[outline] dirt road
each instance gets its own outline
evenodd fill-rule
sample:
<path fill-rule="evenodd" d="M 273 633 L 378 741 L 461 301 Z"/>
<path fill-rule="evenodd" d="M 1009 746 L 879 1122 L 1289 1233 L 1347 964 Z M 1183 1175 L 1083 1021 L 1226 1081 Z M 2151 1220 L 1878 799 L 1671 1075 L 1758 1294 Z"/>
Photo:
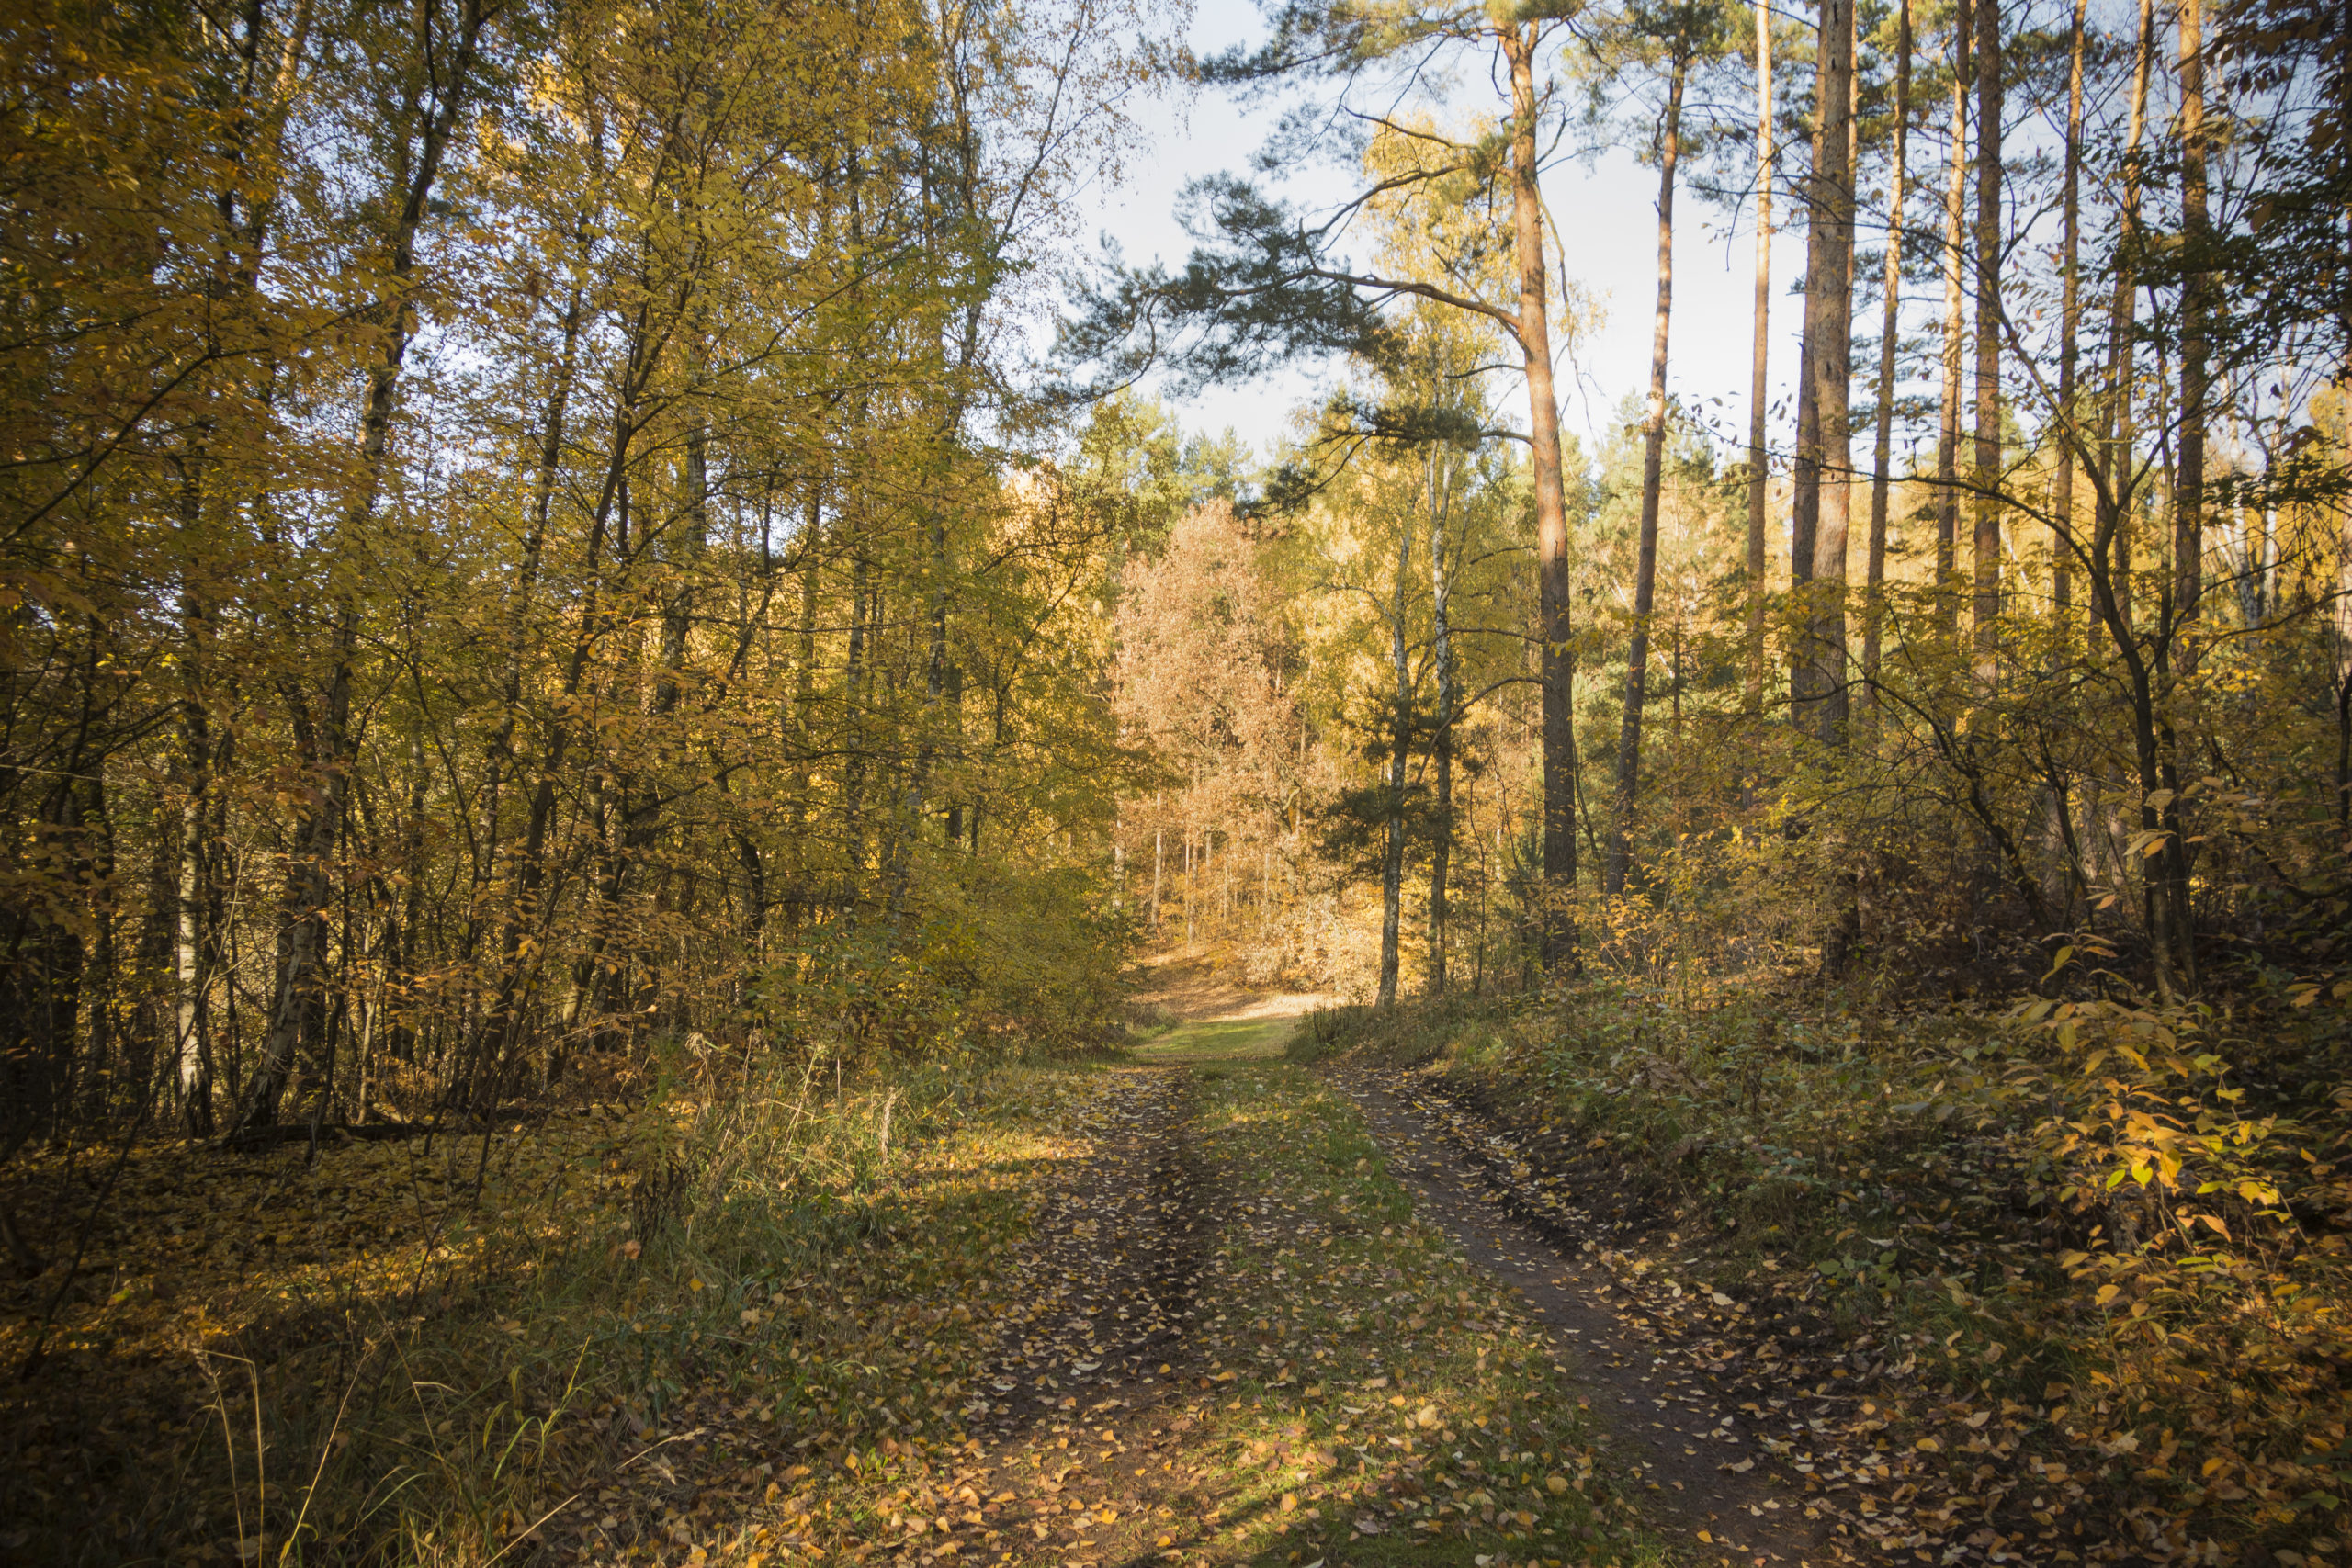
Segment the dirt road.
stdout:
<path fill-rule="evenodd" d="M 1311 1074 L 1280 1060 L 1295 1019 L 1258 1015 L 1193 1020 L 1103 1075 L 1080 1128 L 1089 1153 L 1060 1170 L 1035 1213 L 1023 1260 L 1023 1305 L 1001 1325 L 992 1371 L 964 1413 L 974 1444 L 953 1485 L 909 1501 L 908 1568 L 943 1562 L 972 1538 L 1000 1564 L 1258 1563 L 1302 1568 L 1412 1562 L 1504 1568 L 1573 1562 L 1802 1565 L 1913 1562 L 1912 1540 L 1871 1539 L 1788 1438 L 1806 1429 L 1795 1399 L 1758 1400 L 1710 1339 L 1685 1333 L 1675 1305 L 1703 1286 L 1628 1268 L 1602 1224 L 1587 1233 L 1515 1202 L 1508 1155 L 1480 1145 L 1481 1124 L 1413 1076 L 1342 1066 Z M 1489 1343 L 1516 1346 L 1521 1410 L 1477 1403 Z M 1308 1180 L 1287 1187 L 1273 1167 L 1294 1155 Z M 1712 1292 L 1711 1311 L 1739 1310 Z"/>

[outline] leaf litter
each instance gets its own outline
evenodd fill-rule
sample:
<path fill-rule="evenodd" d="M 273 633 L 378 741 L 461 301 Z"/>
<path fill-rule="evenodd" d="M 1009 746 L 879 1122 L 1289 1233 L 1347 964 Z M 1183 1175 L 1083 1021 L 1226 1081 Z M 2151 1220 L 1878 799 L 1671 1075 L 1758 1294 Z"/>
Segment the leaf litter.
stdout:
<path fill-rule="evenodd" d="M 1635 1423 L 1678 1437 L 1699 1454 L 1750 1438 L 1757 1451 L 1722 1465 L 1727 1474 L 1779 1473 L 1804 1519 L 1819 1521 L 1826 1562 L 1972 1563 L 2251 1562 L 2154 1508 L 2126 1509 L 2119 1521 L 2108 1478 L 2114 1464 L 2163 1466 L 2172 1448 L 2149 1455 L 2108 1414 L 2129 1404 L 2124 1391 L 2086 1400 L 2053 1384 L 2050 1399 L 2031 1404 L 1995 1392 L 2000 1345 L 1962 1347 L 1963 1336 L 1836 1329 L 1815 1269 L 1783 1269 L 1769 1257 L 1744 1278 L 1708 1280 L 1722 1261 L 1674 1247 L 1679 1238 L 1623 1191 L 1598 1190 L 1576 1173 L 1572 1150 L 1551 1127 L 1502 1122 L 1428 1072 L 1358 1069 L 1347 1075 L 1358 1094 L 1391 1096 L 1453 1156 L 1458 1186 L 1526 1223 L 1548 1243 L 1564 1281 L 1620 1320 L 1624 1339 L 1607 1373 L 1634 1370 L 1645 1392 L 1619 1398 L 1656 1413 Z M 2330 1559 L 2295 1551 L 2275 1559 L 2319 1563 Z"/>
<path fill-rule="evenodd" d="M 1607 1381 L 1578 1378 L 1569 1347 L 1595 1354 L 1589 1327 L 1472 1265 L 1429 1205 L 1415 1207 L 1346 1097 L 1278 1061 L 1213 1066 L 1028 1073 L 997 1087 L 990 1109 L 911 1136 L 880 1177 L 824 1176 L 791 1200 L 831 1217 L 787 1247 L 747 1250 L 714 1235 L 644 1246 L 634 1226 L 622 1119 L 594 1115 L 426 1163 L 384 1145 L 193 1168 L 164 1158 L 130 1177 L 123 1233 L 178 1237 L 169 1255 L 96 1249 L 108 1288 L 60 1314 L 60 1359 L 105 1388 L 116 1434 L 184 1456 L 225 1413 L 248 1420 L 253 1398 L 206 1383 L 198 1352 L 272 1367 L 272 1341 L 339 1314 L 393 1350 L 473 1324 L 464 1352 L 409 1371 L 424 1416 L 362 1461 L 382 1476 L 451 1480 L 466 1450 L 526 1452 L 528 1471 L 467 1524 L 446 1512 L 400 1527 L 330 1505 L 301 1524 L 272 1514 L 239 1528 L 218 1494 L 175 1515 L 174 1561 L 241 1561 L 302 1538 L 357 1557 L 430 1528 L 524 1562 L 1026 1563 L 1464 1563 L 1480 1568 L 1731 1560 L 2066 1562 L 2084 1478 L 2019 1448 L 2033 1413 L 1912 1392 L 1917 1346 L 1829 1345 L 1796 1289 L 1724 1285 L 1584 1213 L 1523 1144 L 1422 1085 L 1396 1085 L 1458 1155 L 1442 1173 L 1544 1223 L 1490 1262 L 1547 1271 L 1625 1324 Z M 20 1427 L 16 1457 L 31 1502 L 69 1512 L 123 1484 L 121 1461 L 92 1465 L 70 1401 Z M 288 1359 L 265 1402 L 332 1401 L 350 1367 Z M 589 1256 L 609 1292 L 556 1321 L 543 1286 Z M 1717 1479 L 1715 1515 L 1665 1549 L 1653 1530 L 1692 1497 L 1693 1465 Z M 567 1390 L 562 1379 L 592 1344 L 604 1375 Z M 1802 1521 L 1824 1532 L 1822 1556 L 1789 1558 Z M 331 1441 L 287 1465 L 348 1455 Z M 1575 1235 L 1573 1271 L 1553 1247 Z"/>

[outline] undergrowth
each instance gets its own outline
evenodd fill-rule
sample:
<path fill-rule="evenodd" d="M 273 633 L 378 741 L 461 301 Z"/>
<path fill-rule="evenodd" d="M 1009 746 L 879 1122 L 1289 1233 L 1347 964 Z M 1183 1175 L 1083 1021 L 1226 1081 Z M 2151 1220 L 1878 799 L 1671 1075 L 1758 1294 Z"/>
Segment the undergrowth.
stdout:
<path fill-rule="evenodd" d="M 644 1540 L 726 1546 L 763 1498 L 773 1539 L 825 1507 L 806 1459 L 853 1483 L 911 1444 L 940 1440 L 986 1348 L 993 1267 L 1022 1225 L 1028 1175 L 1056 1156 L 1054 1102 L 1069 1075 L 919 1067 L 839 1084 L 830 1073 L 757 1068 L 679 1048 L 634 1110 L 592 1105 L 538 1125 L 470 1137 L 233 1156 L 173 1144 L 134 1149 L 96 1228 L 103 1289 L 70 1293 L 36 1373 L 6 1394 L 0 1545 L 11 1562 L 486 1562 L 564 1541 L 607 1553 Z M 45 1277 L 12 1286 L 0 1351 L 20 1362 L 40 1325 Z"/>
<path fill-rule="evenodd" d="M 2352 1517 L 2352 1447 L 2346 1432 L 2352 1307 L 2352 1084 L 2343 1018 L 2308 995 L 2234 1007 L 2157 1007 L 2129 999 L 2032 1000 L 1997 1012 L 1858 1012 L 1750 991 L 1708 1000 L 1602 979 L 1542 1000 L 1511 998 L 1322 1014 L 1292 1043 L 1295 1060 L 1351 1050 L 1396 1066 L 1432 1061 L 1453 1092 L 1542 1134 L 1581 1193 L 1615 1191 L 1622 1222 L 1684 1246 L 1703 1242 L 1724 1273 L 1784 1291 L 1792 1279 L 1837 1335 L 1896 1348 L 1871 1360 L 1964 1397 L 2029 1411 L 2059 1477 L 2102 1491 L 2137 1550 L 2160 1557 L 2330 1562 Z"/>

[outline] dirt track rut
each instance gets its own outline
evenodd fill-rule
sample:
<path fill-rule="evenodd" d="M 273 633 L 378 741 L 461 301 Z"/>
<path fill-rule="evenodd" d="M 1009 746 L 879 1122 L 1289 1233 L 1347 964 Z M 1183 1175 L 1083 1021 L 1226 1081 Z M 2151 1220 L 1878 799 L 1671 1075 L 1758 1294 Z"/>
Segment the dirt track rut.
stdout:
<path fill-rule="evenodd" d="M 1187 1336 L 1204 1236 L 1214 1227 L 1213 1205 L 1203 1204 L 1185 1143 L 1192 1087 L 1182 1071 L 1134 1067 L 1113 1073 L 1077 1132 L 1091 1145 L 1091 1154 L 1059 1174 L 1035 1222 L 1023 1268 L 1026 1304 L 1002 1325 L 995 1365 L 966 1415 L 979 1451 L 963 1479 L 970 1495 L 951 1499 L 998 1531 L 991 1556 L 1084 1568 L 1149 1562 L 1197 1545 L 1202 1502 L 1174 1461 L 1194 1417 L 1180 1403 L 1193 1364 Z M 971 1522 L 965 1511 L 948 1510 L 948 1522 Z"/>
<path fill-rule="evenodd" d="M 1642 1466 L 1651 1510 L 1703 1562 L 1809 1565 L 1850 1558 L 1826 1540 L 1817 1511 L 1807 1508 L 1800 1485 L 1780 1472 L 1756 1441 L 1750 1416 L 1730 1401 L 1709 1396 L 1703 1377 L 1679 1375 L 1672 1352 L 1616 1289 L 1609 1271 L 1510 1214 L 1484 1169 L 1421 1114 L 1401 1076 L 1363 1069 L 1336 1069 L 1329 1076 L 1361 1107 L 1373 1135 L 1388 1152 L 1392 1169 L 1413 1193 L 1418 1210 L 1444 1226 L 1472 1261 L 1511 1286 L 1569 1353 L 1569 1367 L 1612 1432 L 1623 1462 Z"/>

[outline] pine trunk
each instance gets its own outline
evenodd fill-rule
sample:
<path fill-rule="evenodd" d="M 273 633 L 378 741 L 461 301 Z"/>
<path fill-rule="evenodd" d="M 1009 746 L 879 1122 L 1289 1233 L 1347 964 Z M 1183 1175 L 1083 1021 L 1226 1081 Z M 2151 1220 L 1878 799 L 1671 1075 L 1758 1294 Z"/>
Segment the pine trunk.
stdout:
<path fill-rule="evenodd" d="M 1794 719 L 1810 720 L 1824 741 L 1843 743 L 1846 712 L 1844 591 L 1850 502 L 1850 410 L 1853 112 L 1855 17 L 1851 0 L 1826 0 L 1822 9 L 1816 84 L 1819 105 L 1814 175 L 1810 183 L 1805 362 L 1806 409 L 1801 410 L 1798 542 L 1792 553 L 1802 558 L 1806 638 L 1799 658 L 1804 681 L 1797 700 L 1815 707 L 1795 709 Z"/>
<path fill-rule="evenodd" d="M 1945 637 L 1955 636 L 1958 623 L 1956 537 L 1960 497 L 1958 457 L 1962 413 L 1962 382 L 1965 333 L 1965 205 L 1969 144 L 1968 92 L 1973 17 L 1970 0 L 1959 0 L 1952 33 L 1952 87 L 1943 242 L 1944 321 L 1940 364 L 1941 384 L 1938 434 L 1935 589 L 1935 621 Z"/>
<path fill-rule="evenodd" d="M 1511 81 L 1513 109 L 1510 150 L 1512 176 L 1515 256 L 1519 274 L 1518 336 L 1530 401 L 1530 435 L 1538 540 L 1539 615 L 1542 725 L 1542 809 L 1544 908 L 1541 953 L 1546 969 L 1566 973 L 1575 967 L 1577 858 L 1574 754 L 1570 558 L 1557 408 L 1550 339 L 1533 65 L 1538 35 L 1535 24 L 1512 22 L 1499 35 Z"/>
<path fill-rule="evenodd" d="M 1394 683 L 1385 810 L 1382 884 L 1383 915 L 1377 1005 L 1383 1009 L 1393 1007 L 1397 999 L 1400 957 L 1407 778 L 1412 735 L 1412 686 L 1408 659 L 1406 616 L 1411 530 L 1399 527 L 1391 616 L 1391 660 Z"/>
<path fill-rule="evenodd" d="M 1769 404 L 1769 333 L 1772 222 L 1773 105 L 1770 7 L 1760 0 L 1756 7 L 1756 63 L 1758 99 L 1758 214 L 1753 293 L 1747 549 L 1747 711 L 1754 716 L 1762 714 L 1767 570 L 1767 503 L 1770 469 L 1766 442 Z"/>
<path fill-rule="evenodd" d="M 1912 38 L 1910 0 L 1901 0 L 1897 18 L 1895 91 L 1883 272 L 1880 355 L 1875 390 L 1876 410 L 1872 486 L 1868 544 L 1862 671 L 1865 701 L 1874 724 L 1877 711 L 1884 613 L 1884 586 L 1893 455 L 1892 448 L 1894 378 L 1900 324 L 1901 260 L 1904 247 L 1908 124 L 1912 77 Z"/>
<path fill-rule="evenodd" d="M 1447 987 L 1450 852 L 1453 832 L 1453 730 L 1458 693 L 1452 639 L 1447 523 L 1450 483 L 1442 455 L 1432 450 L 1430 460 L 1430 548 L 1432 593 L 1432 654 L 1438 692 L 1432 739 L 1435 790 L 1428 920 L 1428 986 L 1430 996 L 1442 997 Z"/>
<path fill-rule="evenodd" d="M 2003 608 L 2002 507 L 1996 496 L 2003 479 L 2000 419 L 2002 223 L 2003 49 L 1998 5 L 1983 4 L 1976 14 L 1976 218 L 1974 245 L 1977 288 L 1975 317 L 1973 545 L 1973 594 L 1972 624 L 1975 671 L 1980 685 L 1989 685 L 1997 674 L 1999 625 Z"/>
<path fill-rule="evenodd" d="M 2064 434 L 2059 442 L 2052 481 L 2052 589 L 2054 620 L 2062 654 L 2072 643 L 2073 553 L 2078 547 L 2075 500 L 2078 342 L 2080 323 L 2080 175 L 2086 0 L 2075 0 L 2069 33 L 2068 107 L 2063 159 L 2060 356 L 2057 419 Z"/>
<path fill-rule="evenodd" d="M 2180 0 L 2177 16 L 2184 263 L 2181 283 L 2180 400 L 2173 536 L 2174 626 L 2186 629 L 2198 618 L 2201 605 L 2201 564 L 2207 445 L 2206 422 L 2210 387 L 2206 249 L 2209 243 L 2209 204 L 2202 41 L 2202 0 Z M 2194 668 L 2195 655 L 2184 642 L 2180 660 L 2184 671 Z"/>

